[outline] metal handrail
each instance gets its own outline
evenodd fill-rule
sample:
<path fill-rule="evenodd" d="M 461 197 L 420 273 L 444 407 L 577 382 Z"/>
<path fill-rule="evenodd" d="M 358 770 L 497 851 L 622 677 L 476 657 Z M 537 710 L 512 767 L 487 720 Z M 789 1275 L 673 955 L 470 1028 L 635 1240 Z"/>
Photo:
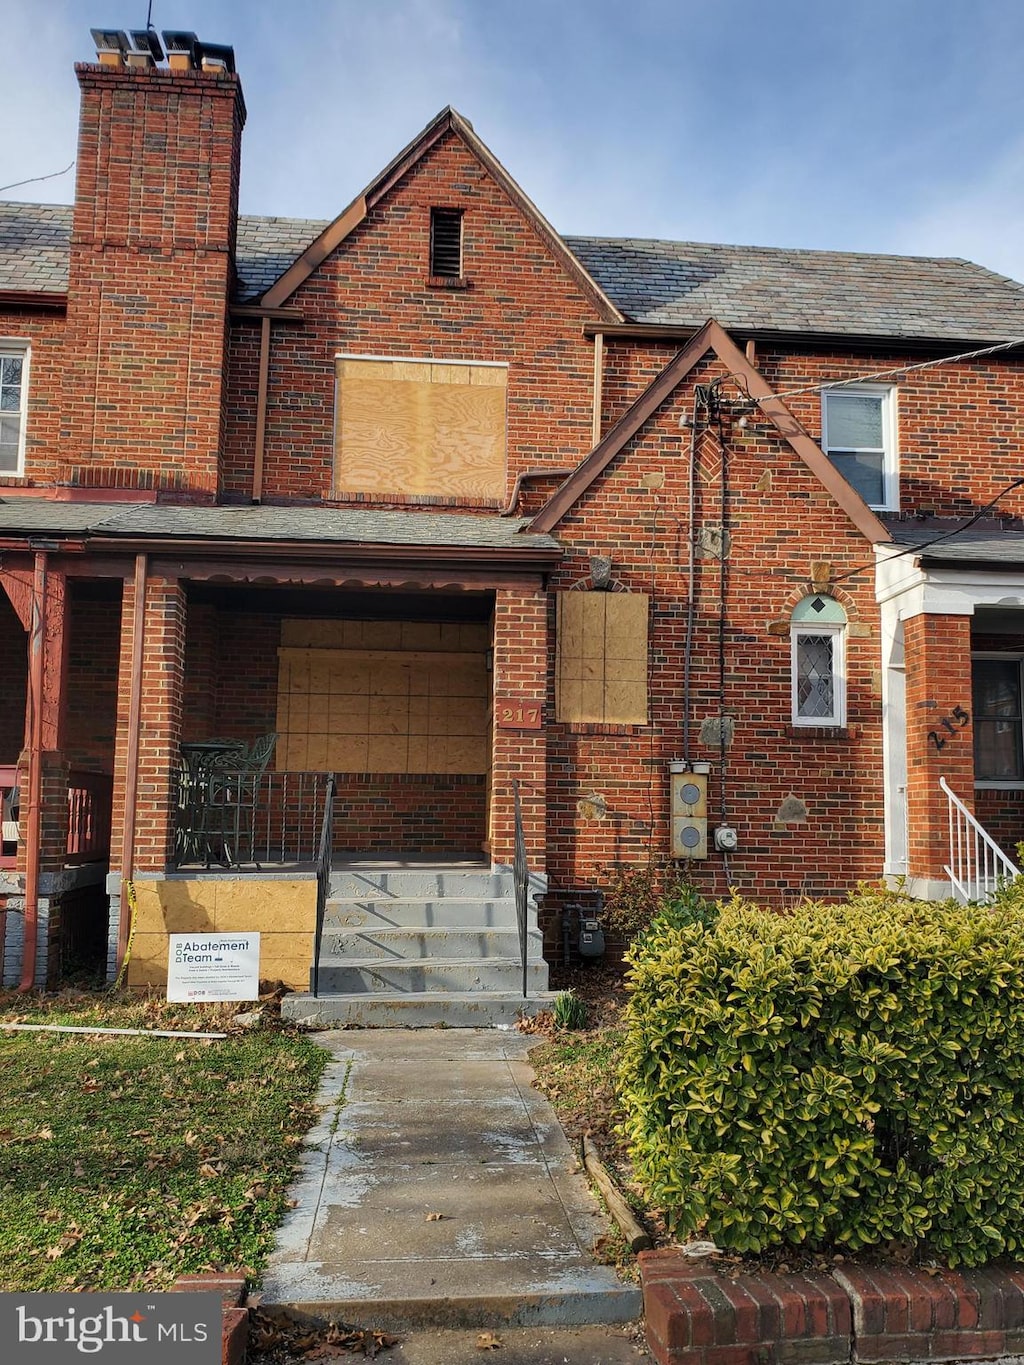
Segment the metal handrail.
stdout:
<path fill-rule="evenodd" d="M 956 898 L 963 903 L 987 900 L 1003 885 L 1021 876 L 1021 871 L 991 837 L 963 802 L 950 788 L 943 776 L 938 783 L 948 800 L 949 842 L 949 862 L 944 869 L 949 878 Z"/>
<path fill-rule="evenodd" d="M 513 876 L 517 922 L 522 973 L 522 995 L 525 1000 L 528 994 L 527 975 L 527 903 L 529 878 L 518 781 L 513 778 L 514 810 L 514 843 Z"/>
<path fill-rule="evenodd" d="M 312 970 L 312 995 L 317 999 L 319 992 L 319 971 L 323 930 L 327 902 L 329 897 L 333 850 L 333 819 L 334 815 L 335 779 L 333 774 L 328 777 L 325 790 L 324 811 L 317 860 L 317 895 L 316 924 Z"/>

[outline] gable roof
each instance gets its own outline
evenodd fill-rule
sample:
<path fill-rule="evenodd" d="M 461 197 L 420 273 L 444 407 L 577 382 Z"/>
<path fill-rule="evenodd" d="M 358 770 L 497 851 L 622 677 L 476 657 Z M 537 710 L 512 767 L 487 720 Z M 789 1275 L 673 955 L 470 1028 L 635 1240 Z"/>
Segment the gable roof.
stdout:
<path fill-rule="evenodd" d="M 561 486 L 552 495 L 529 525 L 534 533 L 550 533 L 628 443 L 710 350 L 722 361 L 803 462 L 811 470 L 862 534 L 872 543 L 890 540 L 890 533 L 836 469 L 759 372 L 738 349 L 717 321 L 711 318 L 661 372 Z"/>
<path fill-rule="evenodd" d="M 1024 286 L 975 264 L 954 258 L 930 258 L 571 236 L 563 242 L 595 278 L 623 316 L 644 324 L 696 330 L 707 316 L 715 316 L 724 328 L 743 333 L 771 331 L 838 336 L 994 342 L 1024 336 Z M 69 243 L 73 210 L 70 205 L 24 203 L 0 200 L 0 291 L 62 295 L 67 289 Z M 260 299 L 333 224 L 317 219 L 239 215 L 236 259 L 238 303 Z"/>
<path fill-rule="evenodd" d="M 640 239 L 566 236 L 566 243 L 627 315 L 640 323 L 697 329 L 709 315 L 726 328 L 747 333 L 761 330 L 836 336 L 995 341 L 1024 337 L 1024 285 L 962 259 L 756 247 Z"/>
<path fill-rule="evenodd" d="M 563 240 L 476 134 L 469 122 L 450 106 L 446 106 L 370 183 L 337 218 L 327 225 L 301 256 L 264 294 L 261 301 L 267 307 L 280 307 L 323 261 L 365 217 L 368 213 L 443 136 L 452 131 L 462 140 L 532 225 L 554 256 L 590 299 L 602 319 L 610 322 L 623 321 L 622 314 L 572 253 Z"/>

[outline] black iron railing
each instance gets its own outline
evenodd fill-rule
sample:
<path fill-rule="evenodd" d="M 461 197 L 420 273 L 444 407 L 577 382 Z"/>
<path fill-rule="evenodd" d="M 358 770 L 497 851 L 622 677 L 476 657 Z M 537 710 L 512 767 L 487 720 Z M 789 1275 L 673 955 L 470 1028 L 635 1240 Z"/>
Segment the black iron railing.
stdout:
<path fill-rule="evenodd" d="M 317 997 L 319 993 L 319 969 L 323 929 L 327 902 L 329 897 L 333 849 L 333 829 L 335 778 L 331 774 L 326 783 L 323 815 L 316 869 L 317 873 L 317 902 L 311 985 L 313 997 Z"/>
<path fill-rule="evenodd" d="M 220 767 L 205 769 L 181 769 L 176 812 L 174 866 L 180 866 L 259 868 L 267 866 L 313 866 L 318 858 L 330 774 L 319 772 L 250 771 Z"/>
<path fill-rule="evenodd" d="M 524 1000 L 528 995 L 527 972 L 527 912 L 529 877 L 518 781 L 513 779 L 514 805 L 514 843 L 513 876 L 522 976 L 522 993 Z"/>

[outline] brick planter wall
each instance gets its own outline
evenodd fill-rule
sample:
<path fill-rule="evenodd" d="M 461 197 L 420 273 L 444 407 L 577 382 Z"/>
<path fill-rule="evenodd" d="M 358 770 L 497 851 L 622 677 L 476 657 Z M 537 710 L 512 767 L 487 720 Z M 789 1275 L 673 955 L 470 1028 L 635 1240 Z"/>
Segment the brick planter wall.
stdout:
<path fill-rule="evenodd" d="M 907 1267 L 838 1266 L 832 1274 L 741 1274 L 730 1278 L 672 1249 L 640 1253 L 648 1345 L 661 1365 L 764 1365 L 768 1362 L 798 1362 L 802 1365 L 842 1365 L 843 1361 L 876 1365 L 890 1361 L 949 1361 L 1014 1356 L 1024 1354 L 1024 1267 L 928 1273 Z"/>

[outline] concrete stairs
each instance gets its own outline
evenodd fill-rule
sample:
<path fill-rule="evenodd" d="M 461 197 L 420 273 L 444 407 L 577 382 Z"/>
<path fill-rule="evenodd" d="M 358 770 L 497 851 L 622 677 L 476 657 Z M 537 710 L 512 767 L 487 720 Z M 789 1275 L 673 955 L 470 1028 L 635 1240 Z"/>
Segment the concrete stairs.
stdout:
<path fill-rule="evenodd" d="M 333 872 L 321 946 L 318 997 L 305 993 L 284 997 L 282 1015 L 312 1027 L 452 1027 L 511 1026 L 519 1016 L 550 1007 L 555 995 L 548 991 L 548 969 L 533 907 L 528 912 L 527 996 L 524 1000 L 512 874 L 475 867 L 354 865 Z"/>

